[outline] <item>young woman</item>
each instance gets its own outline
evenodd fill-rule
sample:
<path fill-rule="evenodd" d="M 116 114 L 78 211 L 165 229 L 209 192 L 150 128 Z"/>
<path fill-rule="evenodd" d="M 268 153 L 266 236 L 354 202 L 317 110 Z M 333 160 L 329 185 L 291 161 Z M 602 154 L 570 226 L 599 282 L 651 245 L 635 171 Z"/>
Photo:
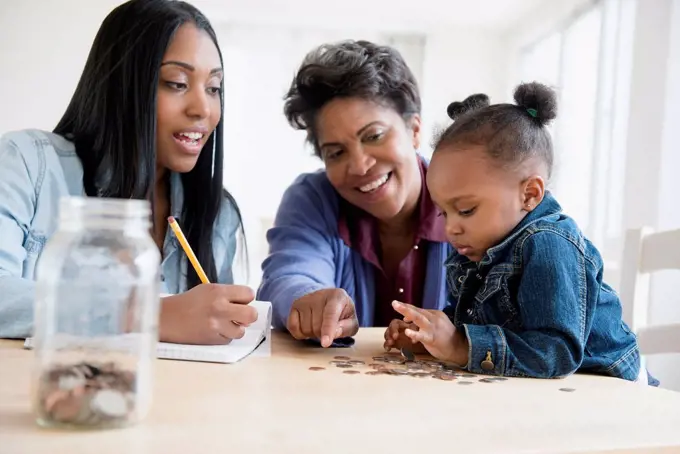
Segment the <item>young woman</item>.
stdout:
<path fill-rule="evenodd" d="M 35 266 L 44 245 L 55 230 L 59 197 L 71 195 L 97 197 L 148 199 L 153 205 L 153 236 L 162 254 L 162 285 L 164 293 L 174 294 L 161 301 L 160 334 L 161 341 L 206 344 L 225 343 L 244 334 L 244 327 L 256 320 L 256 310 L 247 304 L 255 298 L 251 288 L 231 285 L 237 230 L 242 227 L 239 211 L 234 199 L 223 189 L 222 59 L 214 31 L 205 16 L 186 2 L 159 0 L 132 0 L 114 9 L 102 23 L 71 102 L 53 132 L 30 130 L 8 133 L 0 140 L 0 305 L 0 337 L 21 338 L 32 334 Z M 180 219 L 185 233 L 212 284 L 201 284 L 178 244 L 169 233 L 166 218 L 171 215 Z"/>

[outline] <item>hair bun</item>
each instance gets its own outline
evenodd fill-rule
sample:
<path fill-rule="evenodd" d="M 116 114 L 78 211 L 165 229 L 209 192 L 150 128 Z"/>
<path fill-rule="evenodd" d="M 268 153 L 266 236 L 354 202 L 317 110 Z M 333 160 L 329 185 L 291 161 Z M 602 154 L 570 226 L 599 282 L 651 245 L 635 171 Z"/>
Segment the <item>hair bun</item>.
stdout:
<path fill-rule="evenodd" d="M 484 94 L 473 94 L 461 102 L 459 101 L 453 102 L 447 106 L 447 113 L 450 118 L 454 120 L 464 114 L 481 108 L 489 106 L 490 102 L 488 96 Z"/>
<path fill-rule="evenodd" d="M 520 84 L 515 90 L 514 95 L 514 99 L 517 105 L 525 110 L 543 126 L 548 124 L 552 120 L 556 118 L 557 112 L 557 99 L 554 90 L 543 84 L 536 82 Z"/>

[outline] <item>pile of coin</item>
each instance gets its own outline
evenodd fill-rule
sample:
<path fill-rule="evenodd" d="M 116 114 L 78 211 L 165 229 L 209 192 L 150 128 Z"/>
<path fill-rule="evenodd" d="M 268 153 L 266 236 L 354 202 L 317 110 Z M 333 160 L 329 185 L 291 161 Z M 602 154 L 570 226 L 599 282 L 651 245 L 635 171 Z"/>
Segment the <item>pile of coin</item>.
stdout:
<path fill-rule="evenodd" d="M 37 410 L 42 421 L 47 424 L 89 427 L 124 425 L 133 414 L 135 405 L 136 380 L 133 372 L 121 369 L 115 363 L 98 363 L 88 362 L 68 366 L 60 365 L 54 366 L 43 373 L 40 380 L 37 398 Z"/>
<path fill-rule="evenodd" d="M 382 375 L 403 376 L 421 378 L 433 378 L 445 381 L 457 381 L 458 384 L 465 385 L 474 384 L 468 379 L 477 378 L 476 374 L 471 374 L 455 366 L 436 360 L 418 360 L 413 353 L 403 348 L 400 353 L 386 353 L 382 355 L 372 357 L 372 362 L 367 365 L 365 361 L 352 359 L 347 356 L 335 356 L 333 360 L 329 362 L 330 366 L 343 369 L 344 374 L 357 374 L 362 373 L 355 367 L 360 366 L 369 367 L 364 373 L 368 375 Z M 508 380 L 504 377 L 489 377 L 485 376 L 477 381 L 484 383 L 492 383 Z M 313 366 L 308 370 L 321 371 L 327 368 L 319 366 Z"/>

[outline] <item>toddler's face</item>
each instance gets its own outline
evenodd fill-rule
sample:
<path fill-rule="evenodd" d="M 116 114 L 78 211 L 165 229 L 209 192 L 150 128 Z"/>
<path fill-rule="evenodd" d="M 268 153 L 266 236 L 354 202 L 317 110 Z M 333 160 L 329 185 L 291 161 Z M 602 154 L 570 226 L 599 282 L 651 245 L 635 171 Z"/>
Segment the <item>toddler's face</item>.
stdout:
<path fill-rule="evenodd" d="M 470 147 L 463 149 L 453 149 L 448 147 L 434 153 L 427 174 L 427 183 L 432 199 L 446 218 L 446 232 L 448 240 L 458 252 L 473 261 L 480 261 L 488 249 L 500 243 L 519 223 L 527 213 L 526 204 L 525 182 L 517 172 L 501 168 L 488 157 L 482 147 Z"/>

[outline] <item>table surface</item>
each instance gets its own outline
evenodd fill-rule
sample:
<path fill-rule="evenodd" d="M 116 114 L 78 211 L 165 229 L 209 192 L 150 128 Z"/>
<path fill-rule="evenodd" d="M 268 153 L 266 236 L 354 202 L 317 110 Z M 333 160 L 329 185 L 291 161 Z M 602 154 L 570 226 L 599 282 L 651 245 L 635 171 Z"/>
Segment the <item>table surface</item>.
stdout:
<path fill-rule="evenodd" d="M 306 346 L 282 333 L 272 332 L 272 356 L 268 358 L 249 357 L 234 365 L 157 360 L 153 408 L 145 421 L 133 427 L 92 432 L 69 432 L 37 428 L 30 412 L 29 379 L 33 356 L 19 341 L 0 341 L 0 454 L 29 453 L 154 453 L 261 453 L 272 454 L 305 453 L 411 452 L 520 453 L 554 452 L 663 454 L 680 451 L 680 393 L 599 376 L 577 375 L 557 380 L 514 379 L 493 383 L 476 383 L 468 386 L 436 379 L 380 375 L 348 375 L 328 363 L 337 354 L 371 362 L 371 357 L 382 354 L 383 329 L 361 329 L 352 348 L 326 349 Z M 322 372 L 309 371 L 310 366 L 327 366 Z M 564 387 L 576 388 L 572 393 L 558 391 Z M 362 372 L 370 369 L 366 366 L 357 366 Z"/>

